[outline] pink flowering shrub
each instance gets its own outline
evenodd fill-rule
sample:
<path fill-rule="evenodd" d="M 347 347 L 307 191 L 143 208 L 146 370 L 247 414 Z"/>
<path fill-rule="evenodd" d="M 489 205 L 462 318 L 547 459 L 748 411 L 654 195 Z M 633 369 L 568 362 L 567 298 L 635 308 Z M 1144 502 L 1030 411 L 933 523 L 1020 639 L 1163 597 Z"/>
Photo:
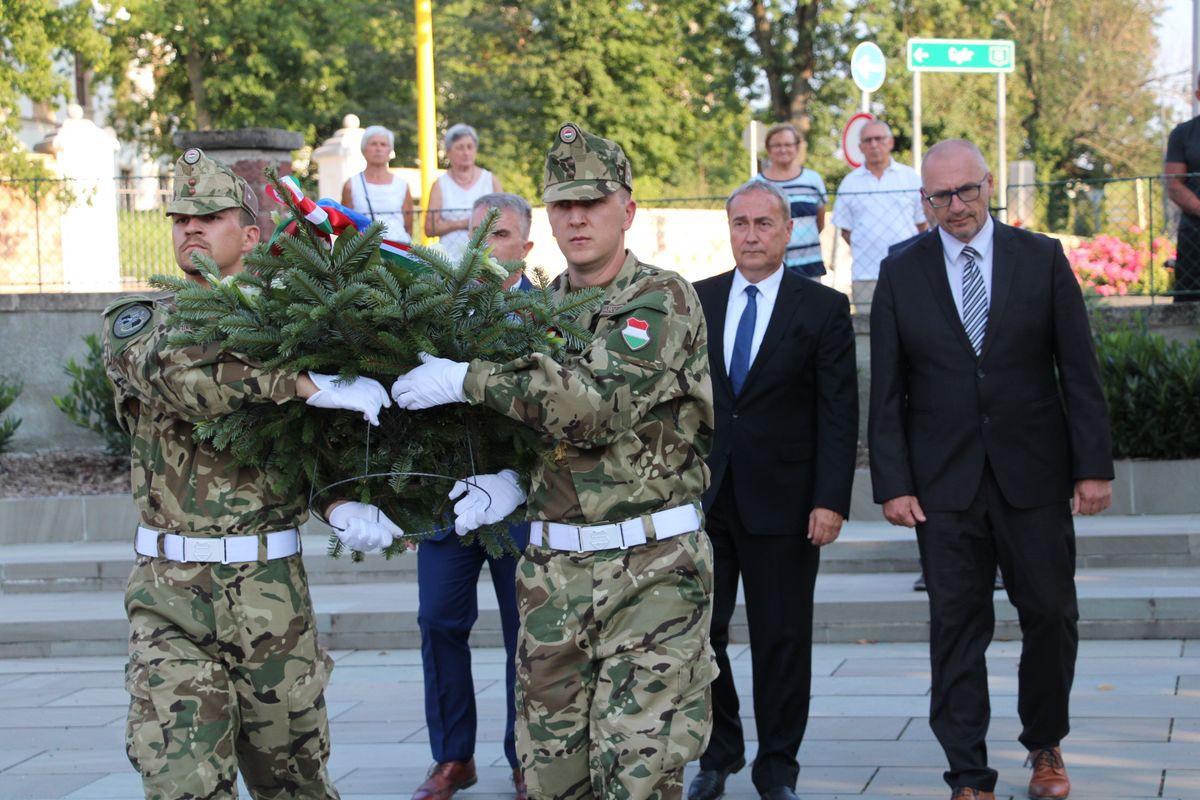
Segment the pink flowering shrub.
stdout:
<path fill-rule="evenodd" d="M 1156 293 L 1170 290 L 1171 271 L 1164 266 L 1165 262 L 1175 258 L 1175 246 L 1165 237 L 1156 237 L 1148 247 L 1144 238 L 1140 227 L 1130 226 L 1128 234 L 1134 241 L 1110 235 L 1099 235 L 1082 243 L 1067 254 L 1068 261 L 1085 294 L 1092 294 L 1104 297 L 1134 293 L 1149 293 L 1151 289 L 1150 277 L 1152 269 L 1156 272 L 1153 288 Z"/>

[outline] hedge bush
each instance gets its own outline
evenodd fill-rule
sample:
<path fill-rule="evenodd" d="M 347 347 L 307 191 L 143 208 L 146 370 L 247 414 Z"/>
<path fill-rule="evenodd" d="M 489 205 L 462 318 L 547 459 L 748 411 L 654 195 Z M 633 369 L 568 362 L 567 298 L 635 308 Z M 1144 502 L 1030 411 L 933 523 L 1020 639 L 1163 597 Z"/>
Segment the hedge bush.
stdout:
<path fill-rule="evenodd" d="M 1200 457 L 1200 339 L 1189 343 L 1169 342 L 1161 335 L 1150 332 L 1143 319 L 1110 327 L 1097 327 L 1095 338 L 1104 390 L 1109 408 L 1115 458 L 1179 459 Z"/>
<path fill-rule="evenodd" d="M 13 404 L 23 389 L 23 384 L 19 381 L 9 380 L 0 375 L 0 452 L 4 452 L 21 422 L 21 418 L 3 417 L 3 413 Z"/>
<path fill-rule="evenodd" d="M 130 437 L 119 424 L 114 405 L 112 386 L 108 379 L 103 365 L 102 346 L 97 335 L 83 337 L 89 351 L 82 364 L 73 359 L 69 360 L 65 368 L 72 381 L 67 395 L 53 397 L 54 404 L 73 422 L 100 435 L 105 440 L 105 452 L 115 456 L 128 456 L 130 452 Z"/>

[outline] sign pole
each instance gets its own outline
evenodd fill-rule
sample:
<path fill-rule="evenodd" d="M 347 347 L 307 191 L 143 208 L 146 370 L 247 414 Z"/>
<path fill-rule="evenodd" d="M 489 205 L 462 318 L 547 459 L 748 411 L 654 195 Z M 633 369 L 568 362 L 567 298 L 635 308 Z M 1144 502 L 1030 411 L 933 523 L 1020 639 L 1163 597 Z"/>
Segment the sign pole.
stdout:
<path fill-rule="evenodd" d="M 421 211 L 427 214 L 430 193 L 434 182 L 437 163 L 433 45 L 432 0 L 415 0 L 415 17 L 418 117 L 418 153 L 420 164 L 421 188 Z M 414 224 L 414 240 L 420 243 L 426 243 L 423 222 Z"/>
<path fill-rule="evenodd" d="M 860 110 L 864 113 L 869 113 L 870 109 L 870 101 L 871 93 L 864 90 L 861 94 L 861 101 Z"/>
<path fill-rule="evenodd" d="M 1001 222 L 1007 223 L 1008 219 L 1006 137 L 1006 74 L 1002 72 L 997 72 L 997 125 L 998 129 L 997 182 L 997 191 L 1000 201 L 999 217 Z"/>
<path fill-rule="evenodd" d="M 922 103 L 921 86 L 921 73 L 914 71 L 912 75 L 912 147 L 913 167 L 919 174 L 921 169 L 922 153 L 922 128 L 921 107 Z"/>
<path fill-rule="evenodd" d="M 755 123 L 751 121 L 751 128 L 752 132 L 749 150 L 750 157 L 749 162 L 749 179 L 755 178 L 758 173 L 758 141 L 757 130 L 754 129 Z"/>

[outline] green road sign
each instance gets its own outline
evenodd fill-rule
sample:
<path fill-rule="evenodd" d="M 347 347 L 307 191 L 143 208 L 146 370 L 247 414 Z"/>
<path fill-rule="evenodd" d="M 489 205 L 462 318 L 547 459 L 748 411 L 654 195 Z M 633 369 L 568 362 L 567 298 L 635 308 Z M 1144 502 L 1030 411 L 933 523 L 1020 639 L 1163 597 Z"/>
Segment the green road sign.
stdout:
<path fill-rule="evenodd" d="M 907 57 L 909 71 L 917 72 L 973 72 L 986 73 L 1013 72 L 1015 64 L 1015 43 L 1010 40 L 936 39 L 914 38 L 908 40 Z"/>

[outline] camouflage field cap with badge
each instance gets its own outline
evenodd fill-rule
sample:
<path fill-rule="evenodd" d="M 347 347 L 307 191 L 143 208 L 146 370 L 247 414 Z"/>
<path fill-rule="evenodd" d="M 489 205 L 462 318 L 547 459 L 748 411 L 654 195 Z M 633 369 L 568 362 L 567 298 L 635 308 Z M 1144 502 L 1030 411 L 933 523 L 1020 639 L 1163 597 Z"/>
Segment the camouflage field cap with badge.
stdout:
<path fill-rule="evenodd" d="M 167 215 L 178 214 L 192 216 L 207 216 L 229 208 L 241 208 L 254 218 L 258 216 L 258 198 L 245 179 L 235 173 L 226 165 L 209 157 L 200 148 L 188 148 L 175 163 L 173 197 L 166 210 Z"/>
<path fill-rule="evenodd" d="M 632 169 L 620 145 L 613 141 L 588 133 L 573 122 L 568 122 L 559 127 L 554 145 L 546 155 L 543 202 L 583 200 L 599 200 L 623 187 L 632 192 Z"/>

